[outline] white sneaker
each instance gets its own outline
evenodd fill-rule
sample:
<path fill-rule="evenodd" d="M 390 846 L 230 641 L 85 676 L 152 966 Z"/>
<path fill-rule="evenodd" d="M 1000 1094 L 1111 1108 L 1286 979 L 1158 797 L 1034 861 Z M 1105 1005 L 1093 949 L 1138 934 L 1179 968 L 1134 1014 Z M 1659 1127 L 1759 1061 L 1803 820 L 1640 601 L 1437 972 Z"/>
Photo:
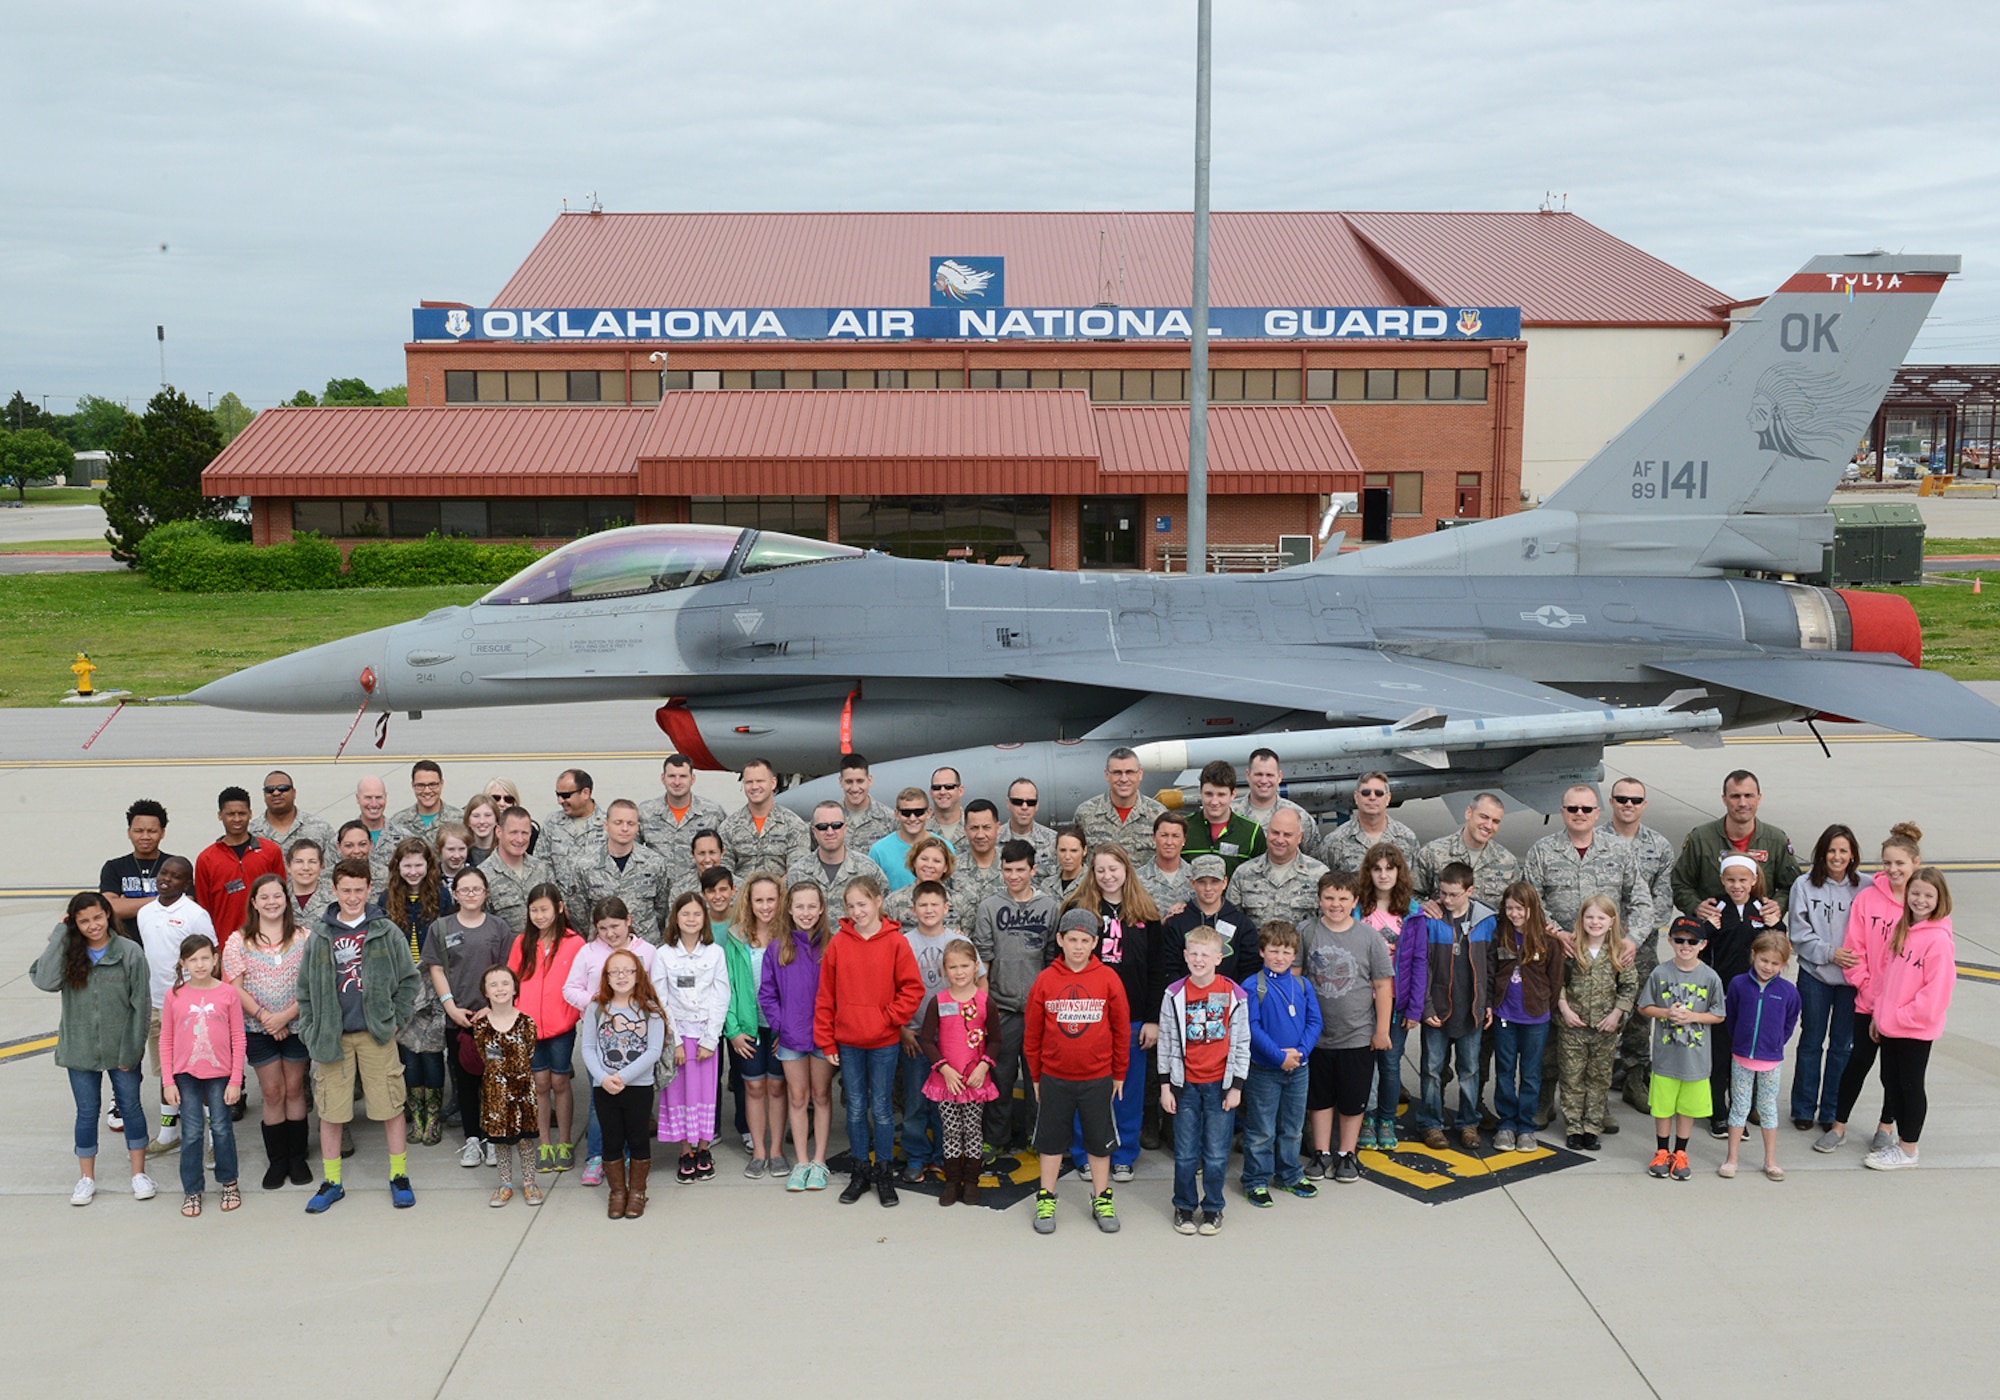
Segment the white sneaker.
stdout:
<path fill-rule="evenodd" d="M 459 1155 L 459 1164 L 465 1168 L 476 1168 L 487 1160 L 487 1154 L 483 1154 L 480 1138 L 467 1138 Z"/>
<path fill-rule="evenodd" d="M 484 1164 L 488 1167 L 498 1167 L 498 1154 L 496 1146 L 492 1141 L 488 1140 L 483 1143 L 483 1156 Z"/>
<path fill-rule="evenodd" d="M 93 1201 L 96 1191 L 96 1184 L 93 1178 L 83 1177 L 77 1181 L 70 1199 L 71 1206 L 86 1206 Z"/>
<path fill-rule="evenodd" d="M 108 1111 L 107 1121 L 110 1131 L 114 1133 L 122 1133 L 124 1125 L 123 1117 L 115 1106 Z"/>
<path fill-rule="evenodd" d="M 181 1134 L 178 1119 L 162 1122 L 157 1137 L 159 1143 L 170 1146 L 179 1145 Z"/>
<path fill-rule="evenodd" d="M 157 1187 L 150 1176 L 143 1172 L 132 1176 L 131 1181 L 132 1192 L 136 1200 L 149 1200 L 155 1197 L 157 1193 Z"/>
<path fill-rule="evenodd" d="M 1917 1156 L 1907 1152 L 1898 1142 L 1891 1145 L 1880 1152 L 1872 1154 L 1864 1160 L 1864 1165 L 1869 1168 L 1884 1171 L 1916 1167 L 1919 1160 Z"/>
<path fill-rule="evenodd" d="M 754 1157 L 756 1152 L 756 1145 L 752 1137 L 749 1133 L 744 1133 L 740 1135 L 741 1141 L 747 1153 Z"/>

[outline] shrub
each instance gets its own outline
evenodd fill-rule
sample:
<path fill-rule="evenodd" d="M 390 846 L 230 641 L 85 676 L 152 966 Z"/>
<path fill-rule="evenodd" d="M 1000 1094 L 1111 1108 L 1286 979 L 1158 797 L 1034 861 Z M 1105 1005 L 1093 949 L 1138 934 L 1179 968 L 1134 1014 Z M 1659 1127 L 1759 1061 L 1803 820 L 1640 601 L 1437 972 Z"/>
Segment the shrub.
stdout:
<path fill-rule="evenodd" d="M 258 548 L 247 543 L 225 542 L 210 531 L 198 528 L 182 530 L 178 522 L 155 528 L 141 544 L 141 560 L 151 582 L 162 590 L 202 593 L 326 590 L 339 586 L 341 559 L 337 546 L 309 532 L 286 544 Z M 170 533 L 166 539 L 156 542 L 157 536 Z"/>
<path fill-rule="evenodd" d="M 421 541 L 366 543 L 353 547 L 343 584 L 353 587 L 407 587 L 462 584 L 499 584 L 529 565 L 544 552 L 528 544 L 483 545 L 459 538 L 443 538 L 433 533 Z"/>

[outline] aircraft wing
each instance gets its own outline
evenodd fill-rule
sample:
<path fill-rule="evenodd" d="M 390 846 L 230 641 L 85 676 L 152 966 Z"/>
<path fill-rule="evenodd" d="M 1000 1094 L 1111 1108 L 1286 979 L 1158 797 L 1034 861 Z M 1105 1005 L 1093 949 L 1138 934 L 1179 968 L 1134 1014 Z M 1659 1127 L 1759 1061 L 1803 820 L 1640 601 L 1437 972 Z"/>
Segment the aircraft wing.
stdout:
<path fill-rule="evenodd" d="M 2000 741 L 2000 709 L 1943 673 L 1910 667 L 1897 658 L 1847 655 L 1777 655 L 1649 662 L 1655 670 L 1816 710 L 1823 714 L 1939 740 Z"/>
<path fill-rule="evenodd" d="M 1602 711 L 1603 705 L 1507 673 L 1361 648 L 1316 646 L 1294 650 L 1270 647 L 1252 656 L 1214 649 L 1188 649 L 1185 661 L 1134 661 L 1096 657 L 1040 662 L 1016 678 L 1126 688 L 1139 693 L 1165 693 L 1251 705 L 1323 712 L 1334 722 L 1394 724 L 1427 707 L 1456 720 Z"/>

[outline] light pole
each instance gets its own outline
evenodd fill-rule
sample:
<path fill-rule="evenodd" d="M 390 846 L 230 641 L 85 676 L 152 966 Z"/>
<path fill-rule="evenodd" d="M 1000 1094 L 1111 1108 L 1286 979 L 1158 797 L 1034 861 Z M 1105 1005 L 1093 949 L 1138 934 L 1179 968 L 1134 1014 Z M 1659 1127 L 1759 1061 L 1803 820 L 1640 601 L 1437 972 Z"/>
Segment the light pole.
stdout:
<path fill-rule="evenodd" d="M 160 387 L 164 390 L 167 386 L 164 357 L 164 325 L 156 325 L 156 337 L 159 344 L 160 372 Z"/>
<path fill-rule="evenodd" d="M 1213 0 L 1198 0 L 1197 74 L 1193 227 L 1193 300 L 1191 326 L 1190 423 L 1189 437 L 1186 571 L 1192 576 L 1207 572 L 1207 449 L 1209 276 L 1210 59 Z"/>

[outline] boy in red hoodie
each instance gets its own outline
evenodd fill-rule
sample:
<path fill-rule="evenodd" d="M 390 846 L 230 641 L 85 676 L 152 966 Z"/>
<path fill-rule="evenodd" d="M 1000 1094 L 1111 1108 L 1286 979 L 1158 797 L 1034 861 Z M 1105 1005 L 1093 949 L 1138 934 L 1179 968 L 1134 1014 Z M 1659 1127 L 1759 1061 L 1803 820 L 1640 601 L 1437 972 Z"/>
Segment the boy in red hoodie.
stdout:
<path fill-rule="evenodd" d="M 894 1126 L 890 1093 L 901 1055 L 901 1030 L 923 1001 L 923 982 L 911 947 L 897 923 L 880 917 L 884 893 L 880 880 L 868 873 L 852 878 L 844 894 L 846 914 L 822 955 L 814 1019 L 814 1044 L 841 1073 L 852 1162 L 850 1181 L 839 1197 L 843 1204 L 856 1203 L 873 1183 L 882 1207 L 898 1205 L 893 1160 Z"/>
<path fill-rule="evenodd" d="M 1055 1231 L 1055 1183 L 1076 1122 L 1080 1119 L 1093 1193 L 1092 1212 L 1101 1231 L 1111 1234 L 1120 1228 L 1109 1183 L 1111 1153 L 1118 1143 L 1112 1105 L 1122 1092 L 1129 1057 L 1130 1008 L 1121 978 L 1093 955 L 1099 931 L 1097 915 L 1078 908 L 1063 915 L 1057 932 L 1061 959 L 1042 971 L 1033 983 L 1024 1010 L 1024 1052 L 1038 1107 L 1033 1146 L 1040 1157 L 1040 1181 L 1034 1220 L 1035 1232 L 1049 1235 Z"/>

